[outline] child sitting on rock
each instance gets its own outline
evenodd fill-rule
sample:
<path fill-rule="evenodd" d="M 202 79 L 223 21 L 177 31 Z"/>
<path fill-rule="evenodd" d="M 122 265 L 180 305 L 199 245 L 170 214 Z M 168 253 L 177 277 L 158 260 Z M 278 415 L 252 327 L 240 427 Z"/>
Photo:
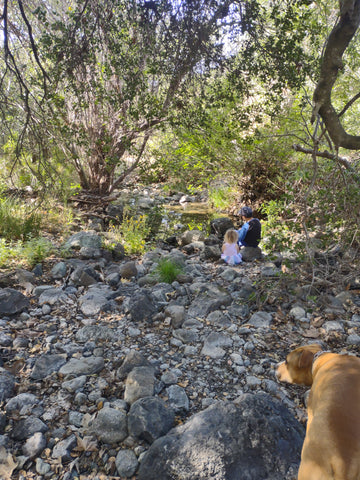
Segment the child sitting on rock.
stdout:
<path fill-rule="evenodd" d="M 237 243 L 238 241 L 238 233 L 235 229 L 230 229 L 226 231 L 224 238 L 224 243 L 222 247 L 222 253 L 221 257 L 227 264 L 232 265 L 236 265 L 242 263 L 242 257 L 239 251 L 239 247 Z"/>
<path fill-rule="evenodd" d="M 253 213 L 252 208 L 248 206 L 245 206 L 240 209 L 239 214 L 242 218 L 244 222 L 240 230 L 238 230 L 238 245 L 246 247 L 250 247 L 257 248 L 261 238 L 261 225 L 259 220 L 253 217 Z"/>

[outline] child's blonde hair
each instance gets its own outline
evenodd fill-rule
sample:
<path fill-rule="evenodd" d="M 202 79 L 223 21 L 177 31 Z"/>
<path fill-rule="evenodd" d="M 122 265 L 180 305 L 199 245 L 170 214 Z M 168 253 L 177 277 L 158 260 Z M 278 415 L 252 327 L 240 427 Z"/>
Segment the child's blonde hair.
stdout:
<path fill-rule="evenodd" d="M 228 229 L 225 234 L 224 239 L 225 242 L 230 244 L 237 243 L 238 239 L 238 233 L 237 231 L 233 229 Z"/>

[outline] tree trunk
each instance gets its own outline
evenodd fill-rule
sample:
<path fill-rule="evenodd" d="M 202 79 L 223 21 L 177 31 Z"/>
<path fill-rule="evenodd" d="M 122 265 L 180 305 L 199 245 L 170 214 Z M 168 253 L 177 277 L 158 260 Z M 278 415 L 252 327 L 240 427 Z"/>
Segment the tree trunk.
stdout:
<path fill-rule="evenodd" d="M 315 89 L 313 97 L 314 106 L 312 117 L 313 122 L 318 114 L 322 118 L 328 131 L 330 136 L 336 147 L 341 147 L 353 150 L 360 149 L 360 136 L 351 135 L 346 132 L 340 121 L 340 114 L 337 114 L 331 102 L 331 94 L 339 72 L 343 67 L 342 57 L 345 51 L 356 32 L 360 23 L 360 0 L 344 0 L 340 2 L 340 18 L 329 35 L 321 65 L 320 77 Z"/>

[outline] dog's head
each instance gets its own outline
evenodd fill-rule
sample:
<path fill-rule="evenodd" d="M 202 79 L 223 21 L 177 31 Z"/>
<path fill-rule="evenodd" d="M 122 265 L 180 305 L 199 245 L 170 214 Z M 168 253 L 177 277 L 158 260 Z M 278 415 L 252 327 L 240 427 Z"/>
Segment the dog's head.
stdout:
<path fill-rule="evenodd" d="M 290 383 L 301 384 L 309 386 L 312 384 L 312 365 L 315 354 L 323 349 L 317 344 L 312 344 L 310 345 L 300 347 L 290 352 L 287 356 L 285 361 L 279 364 L 276 371 L 276 375 L 279 380 Z"/>

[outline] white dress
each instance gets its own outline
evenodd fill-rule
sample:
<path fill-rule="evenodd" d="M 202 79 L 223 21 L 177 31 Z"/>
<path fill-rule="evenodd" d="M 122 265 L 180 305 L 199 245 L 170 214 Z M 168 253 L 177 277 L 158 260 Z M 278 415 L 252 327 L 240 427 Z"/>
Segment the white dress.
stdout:
<path fill-rule="evenodd" d="M 232 265 L 236 265 L 242 263 L 242 258 L 241 254 L 237 252 L 237 244 L 235 243 L 233 244 L 225 243 L 224 246 L 225 247 L 221 257 L 227 264 Z"/>

